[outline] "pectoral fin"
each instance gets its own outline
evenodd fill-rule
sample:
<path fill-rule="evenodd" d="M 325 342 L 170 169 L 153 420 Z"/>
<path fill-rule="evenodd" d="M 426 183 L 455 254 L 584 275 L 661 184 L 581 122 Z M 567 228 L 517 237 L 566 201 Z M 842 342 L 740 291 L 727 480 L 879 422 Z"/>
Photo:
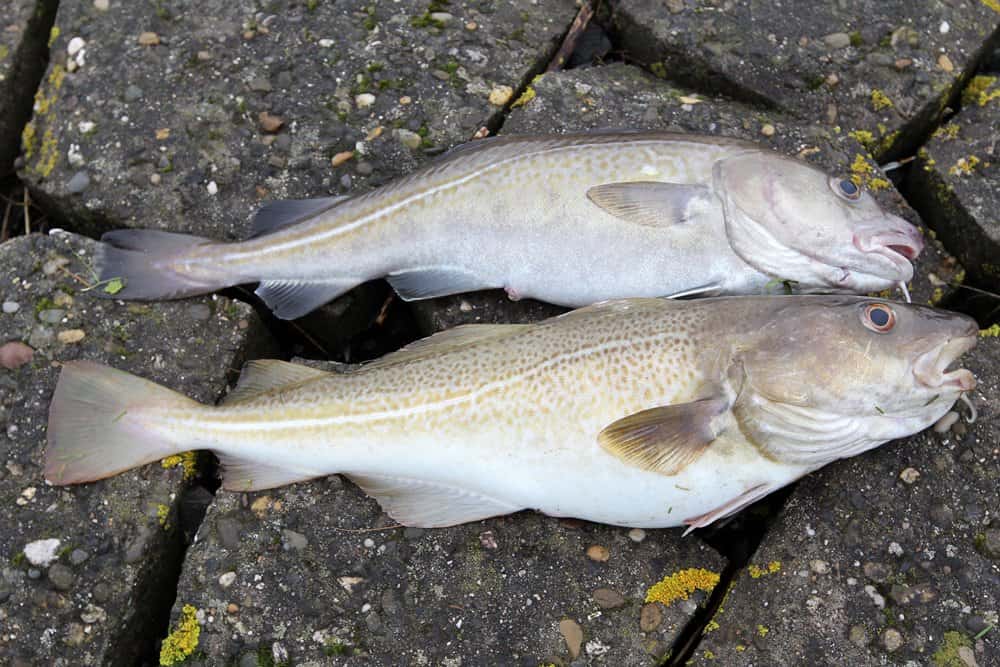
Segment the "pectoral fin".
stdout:
<path fill-rule="evenodd" d="M 624 417 L 604 428 L 598 435 L 598 441 L 605 450 L 629 464 L 666 475 L 677 475 L 688 465 L 699 458 L 719 435 L 712 423 L 713 419 L 728 409 L 728 402 L 721 398 L 709 398 L 682 404 L 652 408 Z"/>
<path fill-rule="evenodd" d="M 588 198 L 595 204 L 607 212 L 625 221 L 644 226 L 660 227 L 687 222 L 698 208 L 697 203 L 701 201 L 707 202 L 711 194 L 708 186 L 645 181 L 604 184 L 592 187 L 586 193 Z"/>

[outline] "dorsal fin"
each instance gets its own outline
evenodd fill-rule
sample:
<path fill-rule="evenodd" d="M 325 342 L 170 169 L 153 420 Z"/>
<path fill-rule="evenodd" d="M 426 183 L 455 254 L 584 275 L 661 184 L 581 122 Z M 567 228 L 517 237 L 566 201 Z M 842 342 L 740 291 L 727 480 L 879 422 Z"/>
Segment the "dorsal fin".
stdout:
<path fill-rule="evenodd" d="M 335 197 L 289 200 L 278 200 L 268 202 L 262 205 L 253 218 L 251 239 L 272 233 L 278 230 L 303 221 L 329 209 L 350 197 L 344 196 Z"/>
<path fill-rule="evenodd" d="M 459 349 L 478 342 L 503 336 L 508 336 L 532 327 L 528 324 L 464 324 L 432 335 L 414 342 L 377 360 L 363 365 L 360 370 L 389 366 Z"/>
<path fill-rule="evenodd" d="M 244 402 L 281 387 L 296 384 L 328 375 L 325 371 L 278 360 L 252 360 L 245 365 L 236 386 L 224 399 L 224 403 L 229 404 Z"/>

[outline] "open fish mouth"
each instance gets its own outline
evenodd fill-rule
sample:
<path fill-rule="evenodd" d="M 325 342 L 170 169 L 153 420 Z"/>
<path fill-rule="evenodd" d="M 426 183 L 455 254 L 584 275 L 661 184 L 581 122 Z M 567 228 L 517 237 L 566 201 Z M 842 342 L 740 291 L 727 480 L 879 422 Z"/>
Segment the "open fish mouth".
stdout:
<path fill-rule="evenodd" d="M 914 374 L 919 383 L 931 389 L 944 389 L 951 388 L 963 392 L 972 391 L 976 386 L 976 379 L 969 370 L 962 368 L 948 370 L 959 358 L 973 348 L 977 341 L 975 331 L 972 335 L 953 338 L 946 343 L 920 356 L 914 366 Z"/>
<path fill-rule="evenodd" d="M 924 248 L 924 241 L 918 229 L 900 219 L 901 229 L 887 231 L 869 236 L 863 234 L 855 234 L 853 241 L 854 246 L 862 252 L 878 254 L 889 260 L 901 273 L 900 279 L 906 280 L 910 278 L 913 271 L 911 262 L 917 258 Z"/>

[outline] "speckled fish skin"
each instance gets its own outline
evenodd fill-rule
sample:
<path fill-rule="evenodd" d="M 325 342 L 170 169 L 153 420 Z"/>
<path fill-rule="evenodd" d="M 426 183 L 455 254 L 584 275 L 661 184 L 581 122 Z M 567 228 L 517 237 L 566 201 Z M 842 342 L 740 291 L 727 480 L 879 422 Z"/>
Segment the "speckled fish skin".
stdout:
<path fill-rule="evenodd" d="M 389 514 L 405 525 L 443 526 L 526 509 L 617 525 L 643 527 L 702 526 L 835 459 L 850 456 L 932 425 L 974 381 L 968 370 L 947 368 L 977 341 L 977 327 L 968 317 L 925 307 L 849 296 L 777 296 L 694 300 L 634 299 L 599 304 L 533 325 L 469 325 L 428 339 L 417 346 L 348 373 L 327 373 L 278 362 L 246 371 L 234 396 L 219 407 L 202 406 L 144 380 L 97 365 L 66 365 L 50 411 L 46 478 L 57 485 L 87 481 L 186 449 L 207 448 L 221 456 L 226 489 L 259 489 L 335 473 L 346 473 L 379 501 Z M 713 404 L 708 445 L 675 471 L 640 463 L 600 442 L 602 431 L 625 417 L 666 406 L 680 410 Z M 895 325 L 885 334 L 869 327 L 872 308 L 891 312 Z"/>
<path fill-rule="evenodd" d="M 832 177 L 804 162 L 743 141 L 714 137 L 647 132 L 503 137 L 471 142 L 405 178 L 368 193 L 324 206 L 314 214 L 301 214 L 298 222 L 244 242 L 223 245 L 203 239 L 184 245 L 182 237 L 159 240 L 138 230 L 111 232 L 106 240 L 141 255 L 123 253 L 109 244 L 102 263 L 102 279 L 124 278 L 125 286 L 114 298 L 159 299 L 200 293 L 239 283 L 263 281 L 258 292 L 279 317 L 295 317 L 369 279 L 386 276 L 406 300 L 488 288 L 505 288 L 514 297 L 529 297 L 573 307 L 614 298 L 673 295 L 699 289 L 714 294 L 765 294 L 778 281 L 793 281 L 801 292 L 874 292 L 912 278 L 911 261 L 924 246 L 917 228 L 881 209 L 870 195 L 859 191 L 854 201 L 839 191 L 843 176 Z"/>

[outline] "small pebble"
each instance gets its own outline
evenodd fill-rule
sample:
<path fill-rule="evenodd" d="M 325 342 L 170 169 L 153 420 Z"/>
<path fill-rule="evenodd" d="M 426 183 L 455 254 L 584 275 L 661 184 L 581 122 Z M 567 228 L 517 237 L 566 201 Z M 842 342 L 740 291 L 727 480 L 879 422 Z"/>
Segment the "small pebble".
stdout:
<path fill-rule="evenodd" d="M 374 169 L 373 165 L 369 162 L 365 161 L 359 161 L 356 167 L 356 170 L 359 175 L 366 176 L 373 174 Z"/>
<path fill-rule="evenodd" d="M 138 37 L 138 44 L 145 46 L 154 46 L 160 44 L 160 39 L 156 32 L 143 32 Z"/>
<path fill-rule="evenodd" d="M 489 103 L 495 106 L 502 107 L 510 100 L 513 95 L 513 91 L 512 87 L 505 85 L 500 85 L 495 87 L 490 91 L 488 99 Z"/>
<path fill-rule="evenodd" d="M 938 57 L 937 62 L 940 69 L 944 71 L 949 73 L 954 71 L 954 66 L 951 60 L 946 54 L 943 54 Z"/>
<path fill-rule="evenodd" d="M 903 638 L 900 632 L 892 627 L 885 630 L 882 638 L 883 644 L 887 651 L 893 652 L 899 649 L 903 643 Z"/>
<path fill-rule="evenodd" d="M 56 324 L 60 322 L 65 315 L 65 311 L 63 309 L 53 308 L 39 311 L 38 315 L 38 319 L 43 322 L 49 324 Z"/>
<path fill-rule="evenodd" d="M 66 591 L 71 589 L 75 580 L 75 575 L 69 567 L 60 563 L 55 563 L 48 569 L 48 578 L 57 590 Z"/>
<path fill-rule="evenodd" d="M 104 12 L 110 8 L 110 4 L 109 0 L 94 0 L 93 4 L 96 10 Z"/>
<path fill-rule="evenodd" d="M 5 301 L 0 308 L 4 314 L 12 314 L 17 312 L 20 308 L 19 303 L 11 301 Z"/>
<path fill-rule="evenodd" d="M 57 339 L 64 344 L 72 344 L 77 343 L 84 339 L 86 334 L 82 329 L 71 329 L 69 330 L 60 331 L 57 335 Z"/>
<path fill-rule="evenodd" d="M 67 54 L 71 57 L 75 56 L 83 49 L 86 44 L 85 40 L 79 37 L 73 37 L 67 46 Z"/>
<path fill-rule="evenodd" d="M 642 608 L 640 614 L 640 629 L 644 632 L 650 632 L 656 629 L 662 623 L 662 606 L 657 602 L 645 604 Z"/>
<path fill-rule="evenodd" d="M 334 40 L 327 38 L 318 40 L 318 45 L 322 48 L 331 48 L 335 44 Z"/>
<path fill-rule="evenodd" d="M 239 610 L 239 606 L 234 603 L 229 603 L 227 606 L 227 613 L 232 614 L 236 614 Z"/>
<path fill-rule="evenodd" d="M 376 98 L 373 94 L 369 93 L 363 93 L 355 96 L 355 102 L 356 106 L 360 109 L 368 107 L 375 103 Z"/>
<path fill-rule="evenodd" d="M 72 565 L 76 566 L 81 564 L 86 561 L 89 557 L 89 553 L 81 549 L 73 549 L 69 556 L 69 560 Z"/>
<path fill-rule="evenodd" d="M 284 126 L 285 122 L 283 118 L 276 115 L 272 115 L 266 111 L 262 111 L 258 115 L 259 126 L 263 132 L 270 133 L 276 133 Z"/>
<path fill-rule="evenodd" d="M 625 605 L 626 601 L 624 597 L 619 593 L 609 588 L 598 588 L 593 593 L 593 598 L 597 605 L 603 609 L 613 609 Z"/>
<path fill-rule="evenodd" d="M 210 195 L 216 195 L 218 192 L 218 184 L 214 181 L 210 181 L 207 185 L 207 190 Z"/>
<path fill-rule="evenodd" d="M 403 145 L 412 150 L 415 150 L 419 148 L 423 138 L 417 133 L 404 129 L 396 129 L 396 135 L 398 139 Z"/>
<path fill-rule="evenodd" d="M 354 151 L 345 151 L 335 154 L 331 160 L 331 164 L 333 167 L 337 167 L 351 159 L 354 155 Z"/>
<path fill-rule="evenodd" d="M 82 170 L 75 173 L 71 179 L 67 183 L 66 187 L 68 192 L 72 194 L 80 194 L 88 188 L 90 184 L 90 179 L 88 173 Z"/>
<path fill-rule="evenodd" d="M 901 472 L 899 476 L 902 481 L 907 484 L 913 484 L 920 477 L 920 473 L 915 469 L 911 467 L 907 467 Z"/>
<path fill-rule="evenodd" d="M 409 96 L 404 96 L 400 97 L 399 102 L 402 105 L 408 105 L 412 103 L 412 98 Z"/>
<path fill-rule="evenodd" d="M 862 647 L 866 645 L 868 641 L 867 633 L 864 627 L 860 625 L 856 625 L 851 627 L 849 634 L 850 641 L 857 646 Z"/>
<path fill-rule="evenodd" d="M 219 577 L 218 581 L 219 585 L 223 588 L 227 588 L 231 586 L 235 581 L 237 575 L 235 571 L 229 571 L 224 573 Z"/>
<path fill-rule="evenodd" d="M 580 651 L 583 640 L 583 633 L 581 628 L 578 623 L 570 619 L 562 619 L 559 624 L 560 631 L 564 639 L 571 658 L 575 659 L 580 655 Z"/>
<path fill-rule="evenodd" d="M 370 549 L 374 548 L 375 544 L 374 540 L 371 538 L 365 538 L 363 542 L 363 546 Z"/>
<path fill-rule="evenodd" d="M 34 541 L 26 544 L 23 551 L 27 559 L 30 564 L 39 567 L 48 567 L 57 557 L 57 553 L 61 543 L 60 539 L 50 538 Z"/>
<path fill-rule="evenodd" d="M 810 561 L 810 568 L 814 573 L 819 574 L 825 574 L 829 572 L 829 564 L 825 561 L 819 559 L 815 559 Z"/>
<path fill-rule="evenodd" d="M 770 137 L 774 136 L 775 132 L 775 128 L 772 124 L 768 123 L 761 126 L 761 134 L 766 137 Z"/>
<path fill-rule="evenodd" d="M 947 34 L 950 30 L 950 25 L 948 21 L 942 21 L 939 26 L 939 30 L 940 34 Z"/>
<path fill-rule="evenodd" d="M 451 22 L 454 18 L 452 14 L 445 12 L 432 12 L 429 17 L 433 21 L 438 22 L 444 24 Z"/>
<path fill-rule="evenodd" d="M 633 542 L 640 543 L 646 539 L 646 531 L 640 528 L 634 528 L 628 531 L 628 536 Z"/>
<path fill-rule="evenodd" d="M 31 347 L 23 343 L 16 341 L 11 342 L 0 345 L 0 367 L 9 370 L 14 370 L 28 363 L 32 360 L 34 351 Z"/>
<path fill-rule="evenodd" d="M 829 34 L 822 38 L 823 42 L 831 49 L 841 49 L 850 46 L 851 41 L 849 34 L 842 32 L 835 33 Z"/>
<path fill-rule="evenodd" d="M 610 556 L 609 550 L 605 547 L 601 545 L 591 545 L 586 551 L 586 555 L 592 560 L 598 562 L 606 562 L 609 560 Z"/>

